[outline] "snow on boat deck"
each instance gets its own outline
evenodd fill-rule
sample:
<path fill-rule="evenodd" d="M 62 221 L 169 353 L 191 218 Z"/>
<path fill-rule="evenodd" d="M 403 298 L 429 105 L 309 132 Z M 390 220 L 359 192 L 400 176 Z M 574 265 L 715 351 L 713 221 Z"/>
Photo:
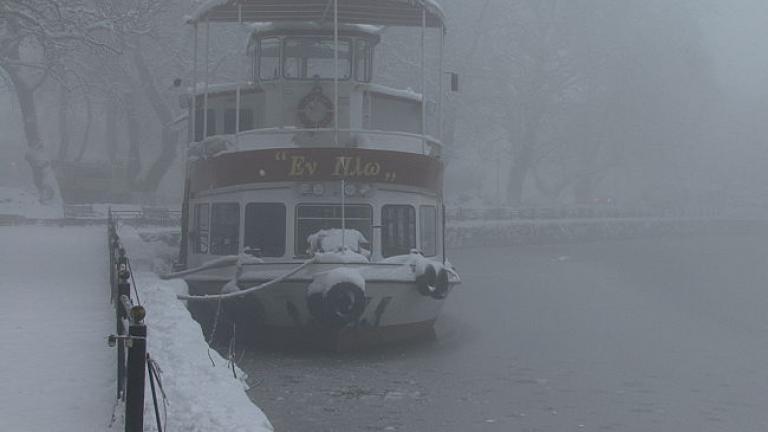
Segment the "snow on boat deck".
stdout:
<path fill-rule="evenodd" d="M 114 331 L 114 319 L 109 304 L 105 230 L 101 227 L 63 229 L 28 226 L 0 229 L 0 291 L 3 299 L 0 303 L 0 333 L 4 354 L 0 358 L 0 431 L 91 431 L 106 430 L 113 412 L 115 396 L 115 351 L 106 345 L 106 336 Z"/>

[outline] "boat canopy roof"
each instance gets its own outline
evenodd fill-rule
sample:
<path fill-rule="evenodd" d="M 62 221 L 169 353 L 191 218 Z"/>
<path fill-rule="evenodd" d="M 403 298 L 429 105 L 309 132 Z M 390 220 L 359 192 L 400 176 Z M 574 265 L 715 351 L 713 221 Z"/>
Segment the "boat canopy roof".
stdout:
<path fill-rule="evenodd" d="M 207 22 L 245 22 L 249 23 L 262 22 L 308 21 L 322 23 L 333 23 L 334 0 L 207 0 L 186 20 L 190 23 Z M 340 24 L 363 24 L 383 26 L 399 26 L 422 27 L 422 11 L 426 10 L 426 26 L 436 28 L 444 27 L 446 17 L 441 7 L 433 0 L 338 0 L 338 19 Z"/>
<path fill-rule="evenodd" d="M 313 32 L 322 33 L 333 32 L 333 24 L 323 24 L 316 22 L 289 22 L 273 23 L 269 22 L 267 23 L 255 23 L 250 25 L 254 35 L 281 33 L 300 33 L 304 32 L 309 33 Z M 378 26 L 355 24 L 339 24 L 339 31 L 341 34 L 348 33 L 355 33 L 373 36 L 379 36 L 383 28 Z"/>
<path fill-rule="evenodd" d="M 280 23 L 255 23 L 250 25 L 252 32 L 251 38 L 254 40 L 260 38 L 284 35 L 333 35 L 333 25 L 323 24 L 315 22 L 284 22 Z M 383 27 L 369 25 L 353 24 L 339 24 L 339 34 L 342 38 L 351 36 L 364 37 L 376 44 L 380 41 L 380 34 Z"/>

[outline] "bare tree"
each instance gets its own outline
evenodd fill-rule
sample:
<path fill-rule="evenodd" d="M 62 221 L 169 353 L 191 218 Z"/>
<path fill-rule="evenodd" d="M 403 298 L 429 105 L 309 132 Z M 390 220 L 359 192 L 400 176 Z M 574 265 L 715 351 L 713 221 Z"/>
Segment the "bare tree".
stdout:
<path fill-rule="evenodd" d="M 685 2 L 670 4 L 661 0 L 643 2 L 619 3 L 609 0 L 490 0 L 478 5 L 454 4 L 451 11 L 465 18 L 487 9 L 478 26 L 473 19 L 459 19 L 458 55 L 453 61 L 465 77 L 456 125 L 459 142 L 466 143 L 465 154 L 489 153 L 510 163 L 502 172 L 507 176 L 505 191 L 508 203 L 520 204 L 525 189 L 549 200 L 562 200 L 567 195 L 578 201 L 590 201 L 605 178 L 621 170 L 653 169 L 659 174 L 675 176 L 673 152 L 684 142 L 692 142 L 696 134 L 695 121 L 711 108 L 705 96 L 714 85 L 697 44 L 697 29 Z M 507 139 L 504 146 L 498 144 L 500 137 Z"/>
<path fill-rule="evenodd" d="M 45 144 L 41 137 L 35 93 L 51 76 L 56 76 L 66 53 L 80 47 L 110 48 L 99 36 L 110 30 L 109 19 L 90 6 L 88 2 L 83 0 L 4 0 L 0 5 L 0 69 L 12 84 L 21 112 L 27 145 L 27 160 L 32 170 L 35 185 L 38 190 L 41 202 L 59 201 L 60 195 Z"/>

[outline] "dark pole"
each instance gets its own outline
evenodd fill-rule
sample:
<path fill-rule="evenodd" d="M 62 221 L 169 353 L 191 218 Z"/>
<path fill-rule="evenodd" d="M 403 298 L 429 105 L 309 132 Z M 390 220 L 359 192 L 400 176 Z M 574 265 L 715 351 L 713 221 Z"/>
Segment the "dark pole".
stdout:
<path fill-rule="evenodd" d="M 126 360 L 125 353 L 125 343 L 121 341 L 117 343 L 117 395 L 118 399 L 125 400 L 125 386 L 126 388 L 125 377 Z M 123 327 L 123 323 L 126 318 L 126 315 L 122 304 L 119 300 L 120 297 L 124 295 L 130 295 L 130 284 L 121 279 L 121 280 L 118 284 L 118 296 L 115 302 L 114 301 L 116 312 L 116 335 L 125 335 L 125 330 Z"/>
<path fill-rule="evenodd" d="M 445 265 L 447 261 L 446 252 L 446 223 L 447 219 L 446 214 L 446 206 L 444 200 L 444 196 L 441 200 L 442 220 L 441 228 L 442 230 L 442 256 L 443 264 Z"/>
<path fill-rule="evenodd" d="M 129 331 L 130 340 L 132 345 L 129 350 L 127 367 L 128 371 L 127 380 L 126 403 L 125 432 L 143 432 L 144 414 L 145 368 L 146 364 L 146 340 L 147 330 L 146 326 L 140 323 L 135 323 L 130 326 Z"/>

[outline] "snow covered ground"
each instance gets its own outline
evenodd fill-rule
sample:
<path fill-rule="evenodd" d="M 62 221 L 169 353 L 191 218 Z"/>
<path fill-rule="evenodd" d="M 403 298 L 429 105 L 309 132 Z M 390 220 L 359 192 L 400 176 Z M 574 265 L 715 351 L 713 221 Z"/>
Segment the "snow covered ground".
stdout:
<path fill-rule="evenodd" d="M 106 261 L 106 231 L 103 226 L 62 228 L 36 226 L 0 227 L 0 290 L 5 296 L 0 305 L 0 338 L 4 343 L 5 356 L 0 356 L 0 431 L 28 432 L 117 431 L 123 429 L 119 422 L 111 424 L 115 409 L 115 349 L 107 346 L 105 337 L 114 331 L 114 314 L 110 305 Z M 162 379 L 167 399 L 167 431 L 271 431 L 272 427 L 262 412 L 245 395 L 244 373 L 235 367 L 236 378 L 225 360 L 207 347 L 201 329 L 174 294 L 187 290 L 183 282 L 162 282 L 149 270 L 163 261 L 144 257 L 134 260 L 139 295 L 148 312 L 149 352 L 162 369 Z M 153 254 L 165 250 L 162 246 L 144 243 L 133 229 L 124 226 L 119 233 L 124 237 L 129 255 Z M 145 430 L 156 430 L 150 392 L 146 390 Z"/>
<path fill-rule="evenodd" d="M 0 356 L 0 431 L 35 432 L 102 431 L 107 429 L 112 415 L 115 398 L 115 350 L 106 345 L 106 336 L 114 331 L 114 317 L 109 305 L 105 231 L 102 227 L 76 228 L 65 229 L 26 226 L 0 228 L 0 291 L 4 298 L 0 305 L 0 338 L 3 342 L 4 355 Z"/>
<path fill-rule="evenodd" d="M 0 187 L 0 215 L 9 215 L 22 216 L 34 219 L 46 219 L 63 217 L 63 209 L 61 205 L 44 205 L 39 203 L 37 195 L 33 193 L 17 188 Z"/>

